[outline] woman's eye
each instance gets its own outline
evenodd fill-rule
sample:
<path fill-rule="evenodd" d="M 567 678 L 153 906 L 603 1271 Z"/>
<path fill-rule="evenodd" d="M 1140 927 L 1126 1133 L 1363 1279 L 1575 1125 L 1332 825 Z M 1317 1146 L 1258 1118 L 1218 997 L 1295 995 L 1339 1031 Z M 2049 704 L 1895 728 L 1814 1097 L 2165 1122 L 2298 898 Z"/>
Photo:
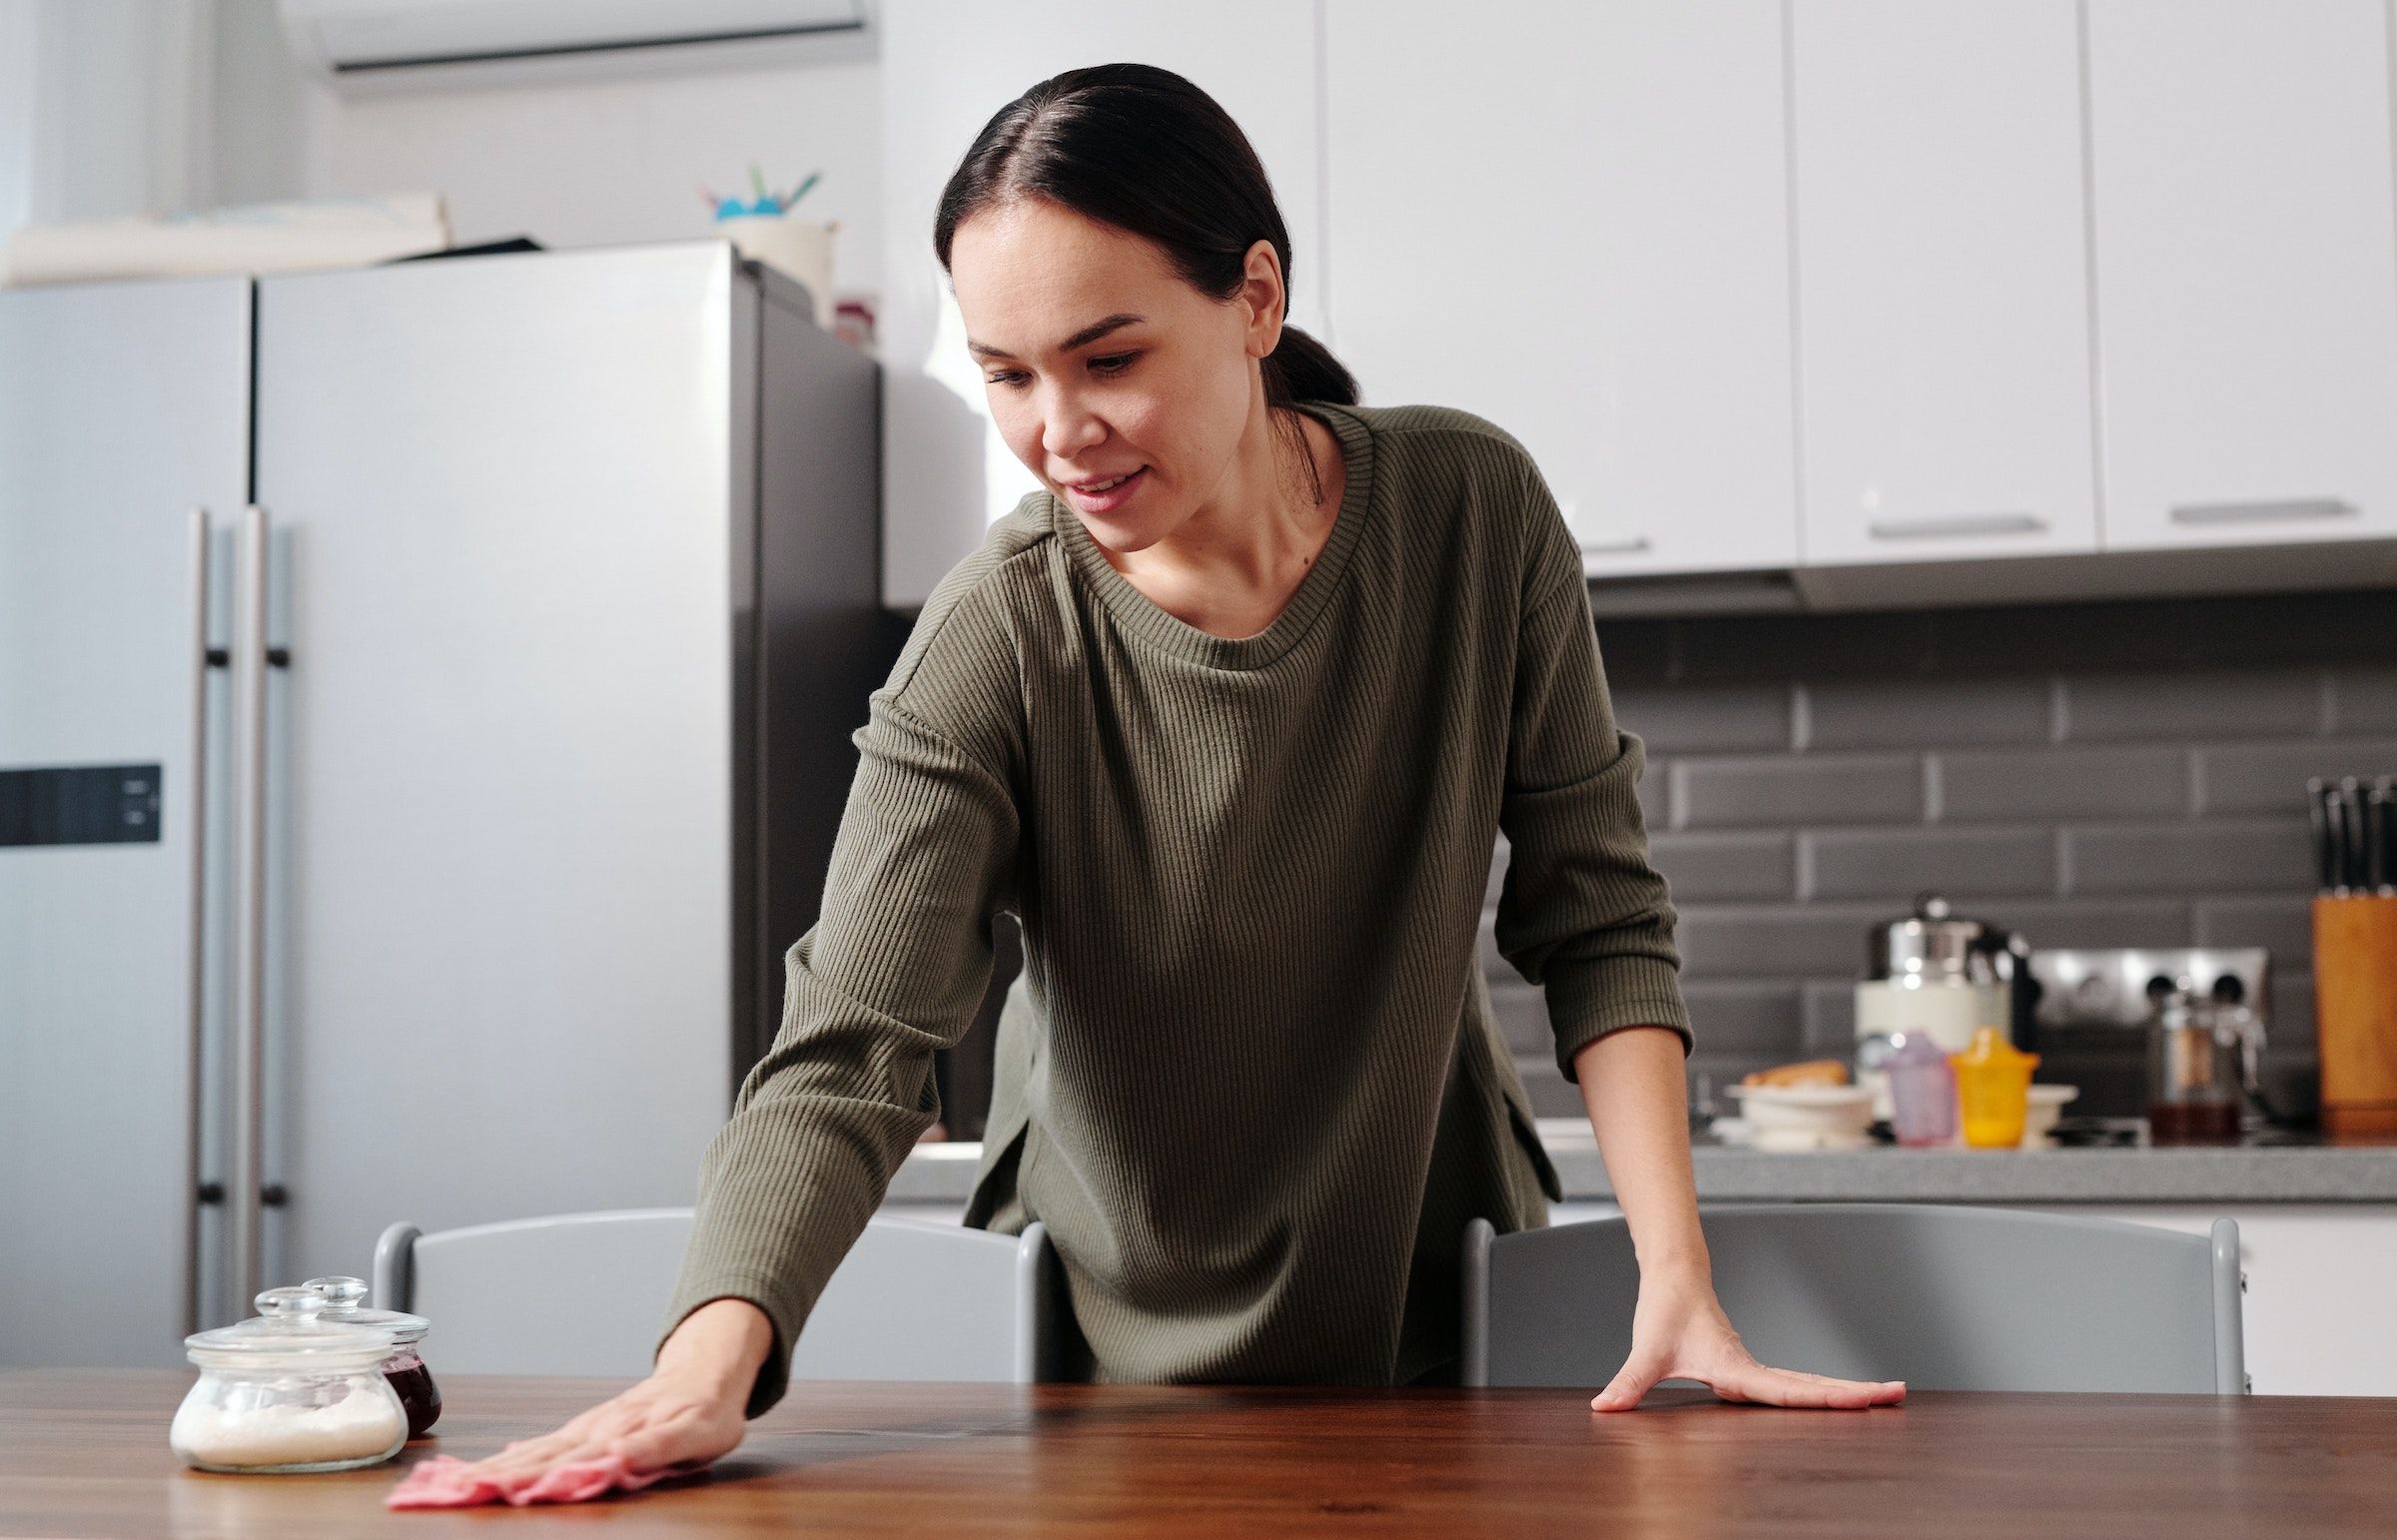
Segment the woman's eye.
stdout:
<path fill-rule="evenodd" d="M 1092 361 L 1093 367 L 1103 374 L 1112 376 L 1123 373 L 1139 357 L 1136 353 L 1096 359 Z M 1020 372 L 1004 372 L 986 378 L 986 383 L 994 385 L 1014 385 L 1020 384 L 1024 377 Z"/>

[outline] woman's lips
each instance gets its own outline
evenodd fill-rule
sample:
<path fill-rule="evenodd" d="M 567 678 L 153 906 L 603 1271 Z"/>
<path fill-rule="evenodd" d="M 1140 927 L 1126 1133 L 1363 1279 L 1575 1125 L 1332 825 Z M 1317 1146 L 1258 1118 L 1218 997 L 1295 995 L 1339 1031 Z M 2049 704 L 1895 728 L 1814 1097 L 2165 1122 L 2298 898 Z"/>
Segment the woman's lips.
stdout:
<path fill-rule="evenodd" d="M 1148 467 L 1144 466 L 1127 478 L 1101 492 L 1088 492 L 1069 484 L 1066 489 L 1070 498 L 1081 511 L 1095 514 L 1109 512 L 1122 505 L 1144 482 Z"/>

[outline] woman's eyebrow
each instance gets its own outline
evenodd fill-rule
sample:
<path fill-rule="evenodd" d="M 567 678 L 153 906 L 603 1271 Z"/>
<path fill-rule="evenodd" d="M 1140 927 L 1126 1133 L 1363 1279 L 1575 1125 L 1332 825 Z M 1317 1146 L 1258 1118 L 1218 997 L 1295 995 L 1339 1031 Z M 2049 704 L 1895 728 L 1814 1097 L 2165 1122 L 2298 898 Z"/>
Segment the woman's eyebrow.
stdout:
<path fill-rule="evenodd" d="M 1146 317 L 1129 313 L 1118 313 L 1086 327 L 1069 337 L 1059 348 L 1059 352 L 1070 353 L 1124 327 L 1144 323 Z M 1014 355 L 996 347 L 969 341 L 969 351 L 978 357 L 1014 361 Z"/>

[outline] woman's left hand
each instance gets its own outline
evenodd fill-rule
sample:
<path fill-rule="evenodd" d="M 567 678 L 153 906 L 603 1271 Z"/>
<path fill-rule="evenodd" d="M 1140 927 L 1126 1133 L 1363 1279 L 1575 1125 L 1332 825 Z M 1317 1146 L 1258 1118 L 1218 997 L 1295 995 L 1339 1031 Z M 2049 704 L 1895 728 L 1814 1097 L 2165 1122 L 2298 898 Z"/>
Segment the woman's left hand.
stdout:
<path fill-rule="evenodd" d="M 1665 1378 L 1693 1379 L 1709 1385 L 1720 1400 L 1803 1407 L 1858 1408 L 1904 1401 L 1905 1382 L 1849 1380 L 1765 1366 L 1750 1354 L 1722 1308 L 1709 1279 L 1693 1275 L 1651 1277 L 1644 1272 L 1635 1311 L 1632 1350 L 1621 1370 L 1591 1404 L 1594 1411 L 1634 1409 L 1646 1391 Z"/>

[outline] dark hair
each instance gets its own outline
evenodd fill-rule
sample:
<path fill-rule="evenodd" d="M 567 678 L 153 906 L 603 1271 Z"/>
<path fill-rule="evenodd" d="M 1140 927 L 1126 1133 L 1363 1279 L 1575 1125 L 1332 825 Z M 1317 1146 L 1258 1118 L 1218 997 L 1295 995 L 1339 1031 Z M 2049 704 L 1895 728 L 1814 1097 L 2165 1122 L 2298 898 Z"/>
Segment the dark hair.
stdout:
<path fill-rule="evenodd" d="M 1261 164 L 1240 128 L 1209 95 L 1179 73 L 1141 63 L 1113 63 L 1068 71 L 1043 81 L 1000 110 L 982 129 L 940 196 L 934 238 L 937 258 L 948 273 L 955 230 L 973 213 L 1027 199 L 1045 200 L 1152 242 L 1186 283 L 1216 302 L 1230 301 L 1245 281 L 1244 256 L 1257 239 L 1270 240 L 1282 269 L 1286 310 L 1275 350 L 1260 363 L 1268 408 L 1307 398 L 1352 405 L 1359 399 L 1355 379 L 1322 344 L 1286 320 L 1291 266 L 1289 236 Z"/>

